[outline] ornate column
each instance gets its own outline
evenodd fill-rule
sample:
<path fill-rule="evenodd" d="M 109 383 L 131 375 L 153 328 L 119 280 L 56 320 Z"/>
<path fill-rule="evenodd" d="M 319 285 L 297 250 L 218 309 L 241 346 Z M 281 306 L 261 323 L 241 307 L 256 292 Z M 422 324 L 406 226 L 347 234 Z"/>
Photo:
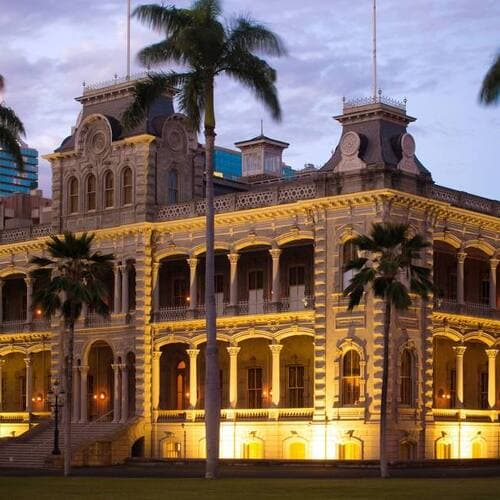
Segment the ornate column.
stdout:
<path fill-rule="evenodd" d="M 5 281 L 2 279 L 0 279 L 0 325 L 3 321 L 3 288 Z"/>
<path fill-rule="evenodd" d="M 160 401 L 160 366 L 162 351 L 160 350 L 158 351 L 153 351 L 152 356 L 152 409 L 155 410 L 159 409 Z"/>
<path fill-rule="evenodd" d="M 121 266 L 115 263 L 114 268 L 114 300 L 113 311 L 115 314 L 120 313 L 121 309 L 121 291 L 120 268 Z"/>
<path fill-rule="evenodd" d="M 120 366 L 121 374 L 121 416 L 120 423 L 126 423 L 128 419 L 129 415 L 128 413 L 129 409 L 128 386 L 128 368 L 126 363 L 122 363 Z"/>
<path fill-rule="evenodd" d="M 189 265 L 190 271 L 190 290 L 189 294 L 190 299 L 189 304 L 189 308 L 191 311 L 195 311 L 197 306 L 197 270 L 198 258 L 189 258 L 187 260 Z"/>
<path fill-rule="evenodd" d="M 80 423 L 86 423 L 88 419 L 88 386 L 87 382 L 89 367 L 85 365 L 83 365 L 79 367 L 80 369 L 80 402 L 81 400 L 80 407 Z"/>
<path fill-rule="evenodd" d="M 80 376 L 79 366 L 75 364 L 73 366 L 73 382 L 72 387 L 73 397 L 72 422 L 80 422 L 80 392 L 81 386 L 80 379 L 79 374 Z"/>
<path fill-rule="evenodd" d="M 121 269 L 121 273 L 122 283 L 121 287 L 122 291 L 121 300 L 121 312 L 126 315 L 129 311 L 129 284 L 128 275 L 129 269 L 127 264 L 124 264 Z"/>
<path fill-rule="evenodd" d="M 281 249 L 277 248 L 269 250 L 272 260 L 272 279 L 271 302 L 274 306 L 277 311 L 281 298 L 280 285 L 280 278 L 279 267 L 280 261 Z"/>
<path fill-rule="evenodd" d="M 490 261 L 490 288 L 489 292 L 490 304 L 491 309 L 497 309 L 497 304 L 496 300 L 497 298 L 497 267 L 500 260 L 493 258 Z"/>
<path fill-rule="evenodd" d="M 33 285 L 33 281 L 31 277 L 25 277 L 24 280 L 26 284 L 26 322 L 28 323 L 32 323 L 33 319 L 32 303 Z"/>
<path fill-rule="evenodd" d="M 488 404 L 491 410 L 496 407 L 496 357 L 498 353 L 498 349 L 485 349 L 488 359 Z"/>
<path fill-rule="evenodd" d="M 116 363 L 111 365 L 113 370 L 114 377 L 113 390 L 113 422 L 118 423 L 120 420 L 120 411 L 121 407 L 120 398 L 121 394 L 120 385 L 120 369 L 121 365 Z"/>
<path fill-rule="evenodd" d="M 465 303 L 464 290 L 464 265 L 467 254 L 464 252 L 458 252 L 457 255 L 457 302 L 462 305 Z"/>
<path fill-rule="evenodd" d="M 272 357 L 272 396 L 271 401 L 273 407 L 279 407 L 280 403 L 280 353 L 283 347 L 283 344 L 270 344 L 269 347 L 271 351 Z"/>
<path fill-rule="evenodd" d="M 26 367 L 26 392 L 25 396 L 26 406 L 26 411 L 31 414 L 32 410 L 32 360 L 30 354 L 24 359 Z"/>
<path fill-rule="evenodd" d="M 231 346 L 226 348 L 228 350 L 230 362 L 229 385 L 229 397 L 230 407 L 234 409 L 237 407 L 238 395 L 238 382 L 237 373 L 238 375 L 237 358 L 238 354 L 241 348 L 237 346 Z"/>
<path fill-rule="evenodd" d="M 160 262 L 153 262 L 152 279 L 152 288 L 153 298 L 152 302 L 153 314 L 159 312 L 160 304 L 160 298 L 159 279 Z"/>
<path fill-rule="evenodd" d="M 190 368 L 189 391 L 189 405 L 191 409 L 195 409 L 197 402 L 197 357 L 199 353 L 199 349 L 188 349 L 187 353 L 190 359 Z"/>
<path fill-rule="evenodd" d="M 238 282 L 237 275 L 238 267 L 237 265 L 239 257 L 239 254 L 235 253 L 227 254 L 230 264 L 230 299 L 229 303 L 230 307 L 236 309 L 238 305 Z"/>
<path fill-rule="evenodd" d="M 455 351 L 456 359 L 456 400 L 458 408 L 463 408 L 464 400 L 464 395 L 463 367 L 463 360 L 466 346 L 461 345 L 459 346 L 454 346 L 453 349 Z"/>
<path fill-rule="evenodd" d="M 2 390 L 3 386 L 2 381 L 3 383 L 3 367 L 5 364 L 6 360 L 2 358 L 0 358 L 0 411 L 3 411 L 3 392 Z"/>

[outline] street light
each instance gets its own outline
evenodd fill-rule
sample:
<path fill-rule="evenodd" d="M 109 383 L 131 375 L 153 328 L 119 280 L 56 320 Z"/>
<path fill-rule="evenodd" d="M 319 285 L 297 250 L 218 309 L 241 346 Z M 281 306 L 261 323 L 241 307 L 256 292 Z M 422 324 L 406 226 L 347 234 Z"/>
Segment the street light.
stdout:
<path fill-rule="evenodd" d="M 59 430 L 58 426 L 59 422 L 59 408 L 63 407 L 63 402 L 59 401 L 64 397 L 65 392 L 60 389 L 58 380 L 54 380 L 52 388 L 49 392 L 50 395 L 54 397 L 51 406 L 54 410 L 54 416 L 55 424 L 54 429 L 53 448 L 52 455 L 62 455 L 59 446 Z"/>

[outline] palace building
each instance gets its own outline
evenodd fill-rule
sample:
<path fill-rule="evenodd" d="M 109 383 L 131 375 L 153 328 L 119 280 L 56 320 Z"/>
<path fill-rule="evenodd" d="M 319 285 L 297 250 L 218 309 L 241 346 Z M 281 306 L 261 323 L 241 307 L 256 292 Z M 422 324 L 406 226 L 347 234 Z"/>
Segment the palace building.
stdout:
<path fill-rule="evenodd" d="M 414 298 L 412 308 L 396 316 L 390 336 L 389 459 L 499 458 L 500 454 L 500 294 L 498 261 L 500 254 L 500 202 L 436 185 L 429 170 L 418 160 L 406 105 L 380 96 L 375 99 L 344 101 L 341 115 L 335 117 L 342 128 L 340 142 L 322 167 L 282 177 L 282 152 L 289 144 L 263 135 L 237 143 L 242 155 L 242 178 L 216 177 L 216 294 L 221 394 L 221 457 L 240 459 L 306 459 L 367 460 L 378 459 L 384 304 L 370 295 L 351 313 L 341 292 L 352 276 L 343 267 L 354 254 L 352 237 L 368 232 L 373 222 L 403 222 L 432 243 L 420 262 L 431 269 L 441 292 L 431 302 Z M 172 95 L 165 95 L 157 101 L 142 124 L 129 132 L 122 127 L 120 117 L 132 98 L 133 81 L 117 79 L 108 84 L 86 87 L 78 100 L 83 107 L 74 131 L 48 158 L 53 176 L 52 204 L 32 224 L 24 218 L 0 231 L 0 434 L 11 438 L 0 441 L 0 465 L 43 465 L 52 450 L 51 394 L 54 381 L 62 379 L 64 330 L 57 317 L 49 324 L 32 304 L 31 256 L 42 255 L 48 237 L 66 230 L 95 232 L 95 248 L 116 255 L 115 271 L 106 278 L 111 315 L 103 318 L 86 309 L 78 323 L 75 337 L 73 426 L 75 438 L 75 463 L 112 463 L 134 456 L 173 458 L 204 458 L 205 345 L 204 284 L 204 151 L 184 116 L 174 111 Z M 36 205 L 40 193 L 30 196 Z"/>

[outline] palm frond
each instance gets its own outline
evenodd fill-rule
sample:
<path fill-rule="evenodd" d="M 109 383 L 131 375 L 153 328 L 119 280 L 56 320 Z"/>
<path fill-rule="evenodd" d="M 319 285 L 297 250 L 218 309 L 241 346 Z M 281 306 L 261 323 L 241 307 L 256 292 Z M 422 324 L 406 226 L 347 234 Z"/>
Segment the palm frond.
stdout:
<path fill-rule="evenodd" d="M 0 125 L 0 146 L 8 152 L 13 156 L 19 170 L 22 171 L 24 170 L 24 160 L 22 154 L 20 145 L 18 141 L 18 137 L 10 130 L 6 127 Z"/>
<path fill-rule="evenodd" d="M 179 9 L 173 6 L 166 6 L 154 4 L 145 4 L 135 8 L 132 15 L 138 19 L 139 21 L 155 31 L 165 35 L 173 34 L 187 25 L 192 17 L 188 9 Z"/>
<path fill-rule="evenodd" d="M 495 61 L 490 68 L 484 78 L 481 89 L 480 94 L 480 102 L 488 105 L 492 104 L 497 103 L 500 97 L 500 54 L 498 54 Z"/>
<path fill-rule="evenodd" d="M 168 38 L 157 43 L 148 46 L 140 50 L 137 57 L 139 61 L 142 65 L 147 67 L 162 64 L 167 64 L 173 62 L 179 64 L 186 64 L 186 54 L 177 45 L 174 38 Z"/>
<path fill-rule="evenodd" d="M 12 134 L 18 138 L 25 135 L 25 129 L 23 124 L 19 118 L 12 109 L 4 105 L 0 105 L 0 127 L 4 127 L 11 131 Z"/>

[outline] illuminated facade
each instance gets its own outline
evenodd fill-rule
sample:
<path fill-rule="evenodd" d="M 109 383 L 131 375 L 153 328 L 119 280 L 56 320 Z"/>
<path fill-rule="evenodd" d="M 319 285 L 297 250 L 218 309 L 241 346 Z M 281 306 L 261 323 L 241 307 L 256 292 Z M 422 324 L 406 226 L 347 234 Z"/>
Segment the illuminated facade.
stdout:
<path fill-rule="evenodd" d="M 222 407 L 221 456 L 225 458 L 314 459 L 378 459 L 383 323 L 383 304 L 369 295 L 354 312 L 348 312 L 342 290 L 350 275 L 342 269 L 353 253 L 351 238 L 368 231 L 372 222 L 404 222 L 434 244 L 422 257 L 422 264 L 431 267 L 442 293 L 431 302 L 416 300 L 408 311 L 398 315 L 390 340 L 389 453 L 392 460 L 435 458 L 495 458 L 499 456 L 500 324 L 498 274 L 500 203 L 435 185 L 428 170 L 415 157 L 415 140 L 406 130 L 412 119 L 402 104 L 382 98 L 377 101 L 344 102 L 341 141 L 323 168 L 287 179 L 262 175 L 258 180 L 216 180 L 216 294 Z M 146 121 L 128 134 L 120 127 L 119 117 L 131 98 L 131 83 L 118 81 L 106 87 L 87 87 L 81 99 L 83 111 L 74 133 L 49 158 L 54 173 L 51 223 L 1 232 L 0 259 L 2 300 L 0 346 L 2 420 L 6 422 L 15 411 L 21 417 L 46 418 L 49 381 L 61 375 L 61 330 L 57 320 L 48 326 L 31 307 L 32 281 L 27 277 L 29 257 L 41 253 L 47 236 L 66 229 L 96 231 L 96 248 L 116 254 L 116 269 L 107 279 L 112 316 L 104 319 L 86 310 L 76 331 L 73 416 L 75 431 L 88 433 L 109 419 L 105 433 L 114 462 L 130 454 L 169 458 L 204 457 L 204 210 L 203 150 L 182 116 L 174 112 L 170 96 L 164 96 L 151 110 Z"/>

